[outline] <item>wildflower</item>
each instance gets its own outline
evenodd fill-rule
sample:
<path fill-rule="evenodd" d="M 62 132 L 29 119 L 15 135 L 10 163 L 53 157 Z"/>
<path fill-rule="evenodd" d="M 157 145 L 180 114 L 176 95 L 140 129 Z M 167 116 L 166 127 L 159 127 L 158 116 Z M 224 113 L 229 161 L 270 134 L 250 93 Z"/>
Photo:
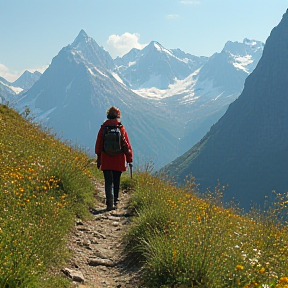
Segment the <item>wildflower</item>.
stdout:
<path fill-rule="evenodd" d="M 288 277 L 282 277 L 279 279 L 279 283 L 282 284 L 288 284 Z"/>
<path fill-rule="evenodd" d="M 263 267 L 258 271 L 262 274 L 266 273 L 265 272 L 265 268 Z"/>
<path fill-rule="evenodd" d="M 172 204 L 173 207 L 177 207 L 177 206 L 176 202 L 170 199 L 167 201 L 171 204 Z"/>
<path fill-rule="evenodd" d="M 283 283 L 279 284 L 277 284 L 276 283 L 275 288 L 288 288 L 288 285 L 286 284 L 281 284 Z"/>
<path fill-rule="evenodd" d="M 173 250 L 173 262 L 177 261 L 176 260 L 177 254 L 177 250 Z"/>
<path fill-rule="evenodd" d="M 243 266 L 238 264 L 237 266 L 236 264 L 236 270 L 239 270 L 237 271 L 242 270 L 245 268 Z"/>

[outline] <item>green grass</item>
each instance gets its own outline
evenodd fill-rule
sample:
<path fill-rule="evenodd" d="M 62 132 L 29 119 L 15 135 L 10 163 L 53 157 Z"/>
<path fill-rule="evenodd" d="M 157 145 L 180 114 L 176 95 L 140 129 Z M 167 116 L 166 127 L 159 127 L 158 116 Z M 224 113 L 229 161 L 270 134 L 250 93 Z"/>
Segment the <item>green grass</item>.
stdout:
<path fill-rule="evenodd" d="M 241 214 L 237 207 L 224 208 L 221 202 L 222 187 L 216 187 L 213 193 L 207 192 L 204 198 L 200 198 L 193 180 L 187 181 L 184 188 L 179 188 L 150 174 L 149 168 L 141 172 L 137 171 L 130 180 L 128 172 L 122 175 L 121 188 L 130 191 L 131 197 L 130 210 L 136 213 L 125 239 L 129 259 L 143 264 L 143 277 L 146 287 L 189 287 L 216 288 L 239 287 L 288 288 L 288 256 L 287 197 L 279 195 L 273 207 L 266 211 L 253 210 L 248 214 Z M 95 189 L 90 178 L 101 179 L 102 175 L 84 152 L 59 141 L 48 131 L 44 131 L 7 107 L 0 104 L 0 288 L 60 288 L 69 287 L 70 282 L 56 273 L 69 256 L 69 251 L 65 250 L 68 233 L 73 226 L 75 217 L 89 217 L 89 207 L 94 206 Z"/>
<path fill-rule="evenodd" d="M 207 194 L 205 199 L 200 199 L 197 195 L 195 185 L 190 181 L 187 188 L 178 188 L 146 173 L 142 173 L 134 177 L 136 190 L 132 195 L 131 205 L 137 216 L 134 220 L 126 239 L 130 259 L 133 257 L 143 263 L 143 279 L 148 287 L 202 287 L 224 287 L 288 287 L 288 229 L 280 220 L 281 213 L 287 214 L 287 201 L 280 199 L 273 210 L 262 212 L 254 210 L 250 214 L 240 215 L 236 208 L 222 208 L 221 201 L 222 188 L 215 187 L 215 192 Z"/>
<path fill-rule="evenodd" d="M 95 169 L 87 155 L 79 150 L 59 141 L 48 131 L 43 131 L 35 125 L 24 119 L 14 111 L 0 104 L 0 239 L 0 287 L 6 288 L 19 287 L 49 287 L 53 282 L 54 287 L 67 287 L 67 282 L 62 279 L 58 280 L 47 272 L 53 267 L 59 267 L 67 257 L 68 252 L 65 248 L 65 237 L 74 223 L 75 216 L 82 217 L 89 217 L 88 208 L 93 205 L 95 189 L 91 181 L 95 174 Z"/>

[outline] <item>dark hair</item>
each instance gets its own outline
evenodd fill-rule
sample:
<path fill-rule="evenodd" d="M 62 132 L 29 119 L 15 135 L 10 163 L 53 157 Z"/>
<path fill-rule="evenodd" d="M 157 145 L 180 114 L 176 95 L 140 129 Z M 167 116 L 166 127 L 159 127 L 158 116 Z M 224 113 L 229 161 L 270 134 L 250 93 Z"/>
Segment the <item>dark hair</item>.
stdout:
<path fill-rule="evenodd" d="M 121 114 L 120 109 L 113 106 L 111 107 L 107 110 L 107 118 L 109 119 L 113 119 L 120 118 L 121 116 Z"/>

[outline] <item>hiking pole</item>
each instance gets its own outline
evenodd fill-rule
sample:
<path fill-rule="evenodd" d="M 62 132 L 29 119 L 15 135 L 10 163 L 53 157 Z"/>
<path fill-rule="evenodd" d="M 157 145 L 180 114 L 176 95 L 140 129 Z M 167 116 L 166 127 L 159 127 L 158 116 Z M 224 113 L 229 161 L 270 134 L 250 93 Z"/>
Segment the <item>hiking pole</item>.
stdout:
<path fill-rule="evenodd" d="M 129 163 L 130 171 L 130 176 L 132 180 L 132 170 L 133 164 L 131 163 Z"/>

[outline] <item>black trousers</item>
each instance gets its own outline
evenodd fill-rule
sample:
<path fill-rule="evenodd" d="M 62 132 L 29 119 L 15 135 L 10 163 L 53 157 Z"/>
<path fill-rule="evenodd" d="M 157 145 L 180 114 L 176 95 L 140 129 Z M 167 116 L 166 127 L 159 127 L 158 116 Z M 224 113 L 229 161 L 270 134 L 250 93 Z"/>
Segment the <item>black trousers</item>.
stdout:
<path fill-rule="evenodd" d="M 120 183 L 120 180 L 122 172 L 121 171 L 107 170 L 103 170 L 104 177 L 105 181 L 105 187 L 106 203 L 107 207 L 113 207 L 113 202 L 115 205 L 118 200 Z"/>

